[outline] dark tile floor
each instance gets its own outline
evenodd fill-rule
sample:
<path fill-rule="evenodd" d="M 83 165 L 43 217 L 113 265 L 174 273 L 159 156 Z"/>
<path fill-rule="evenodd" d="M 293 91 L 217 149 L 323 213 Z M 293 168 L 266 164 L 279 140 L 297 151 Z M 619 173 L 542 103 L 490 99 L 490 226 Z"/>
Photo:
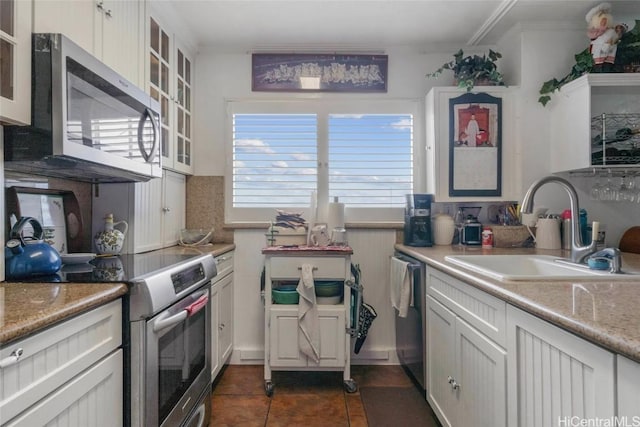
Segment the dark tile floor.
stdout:
<path fill-rule="evenodd" d="M 272 397 L 267 397 L 264 391 L 264 374 L 262 365 L 229 365 L 213 386 L 211 426 L 265 426 L 269 427 L 284 426 L 327 427 L 349 426 L 357 427 L 369 425 L 359 391 L 350 394 L 345 392 L 342 385 L 342 372 L 314 372 L 274 371 L 272 375 L 275 386 Z M 415 387 L 401 366 L 366 366 L 356 365 L 351 367 L 351 375 L 359 387 Z"/>

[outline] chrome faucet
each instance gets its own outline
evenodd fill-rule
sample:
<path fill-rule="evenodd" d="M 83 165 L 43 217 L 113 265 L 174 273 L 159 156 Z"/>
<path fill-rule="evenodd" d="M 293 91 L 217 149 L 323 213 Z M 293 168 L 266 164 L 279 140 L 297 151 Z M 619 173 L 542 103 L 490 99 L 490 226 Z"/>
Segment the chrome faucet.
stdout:
<path fill-rule="evenodd" d="M 533 207 L 534 196 L 537 190 L 542 186 L 548 183 L 556 183 L 560 185 L 565 189 L 569 196 L 572 222 L 571 235 L 571 261 L 578 263 L 583 263 L 586 257 L 597 251 L 596 243 L 596 239 L 592 239 L 592 243 L 584 247 L 581 236 L 579 222 L 579 205 L 577 192 L 570 182 L 563 178 L 551 175 L 541 178 L 532 184 L 527 191 L 521 203 L 521 213 L 532 213 Z M 593 232 L 595 236 L 597 233 L 597 227 Z"/>

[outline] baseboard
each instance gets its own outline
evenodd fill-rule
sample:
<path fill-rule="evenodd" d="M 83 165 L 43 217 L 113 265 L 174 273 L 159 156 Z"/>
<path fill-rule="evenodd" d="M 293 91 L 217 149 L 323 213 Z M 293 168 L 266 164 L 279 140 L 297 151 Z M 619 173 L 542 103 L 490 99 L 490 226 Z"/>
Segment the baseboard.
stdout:
<path fill-rule="evenodd" d="M 385 365 L 389 364 L 394 365 L 400 364 L 396 354 L 395 349 L 384 348 L 363 349 L 357 354 L 352 354 L 351 359 L 351 363 L 355 365 L 377 365 L 375 364 Z M 264 364 L 264 349 L 234 349 L 229 360 L 229 364 Z"/>

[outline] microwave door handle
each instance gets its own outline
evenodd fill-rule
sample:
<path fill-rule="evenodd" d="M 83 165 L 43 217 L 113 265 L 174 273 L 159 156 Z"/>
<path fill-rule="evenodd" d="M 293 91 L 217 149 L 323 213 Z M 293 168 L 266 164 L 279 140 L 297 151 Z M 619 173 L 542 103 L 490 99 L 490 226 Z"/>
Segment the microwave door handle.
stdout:
<path fill-rule="evenodd" d="M 153 114 L 149 109 L 150 108 L 145 108 L 144 112 L 141 117 L 139 122 L 138 131 L 138 144 L 140 152 L 145 162 L 149 163 L 153 161 L 155 157 L 158 146 L 158 124 Z M 147 118 L 151 121 L 153 132 L 153 141 L 152 145 L 151 150 L 147 153 L 144 146 L 144 124 Z"/>

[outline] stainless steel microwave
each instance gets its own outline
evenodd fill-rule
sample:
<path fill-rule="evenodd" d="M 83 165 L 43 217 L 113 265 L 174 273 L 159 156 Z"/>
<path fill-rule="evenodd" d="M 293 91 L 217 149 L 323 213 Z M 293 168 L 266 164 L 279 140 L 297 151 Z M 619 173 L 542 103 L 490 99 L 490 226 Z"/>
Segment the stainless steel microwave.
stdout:
<path fill-rule="evenodd" d="M 61 34 L 32 34 L 32 121 L 30 126 L 5 126 L 4 131 L 4 150 L 5 170 L 91 182 L 124 182 L 143 181 L 162 176 L 161 158 L 160 107 L 156 100 Z"/>

